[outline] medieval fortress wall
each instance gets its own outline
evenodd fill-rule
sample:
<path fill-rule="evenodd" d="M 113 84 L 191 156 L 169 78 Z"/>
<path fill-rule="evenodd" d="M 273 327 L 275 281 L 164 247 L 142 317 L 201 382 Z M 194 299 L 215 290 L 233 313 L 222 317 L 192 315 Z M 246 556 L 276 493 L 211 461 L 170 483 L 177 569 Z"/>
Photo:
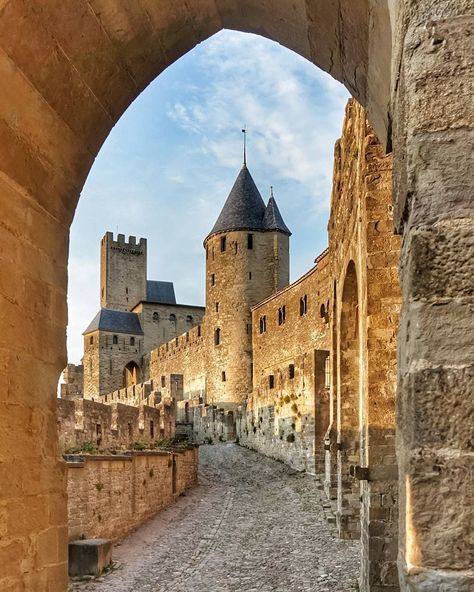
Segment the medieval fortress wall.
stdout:
<path fill-rule="evenodd" d="M 397 590 L 396 562 L 398 501 L 394 436 L 395 428 L 396 340 L 401 302 L 397 268 L 400 244 L 393 232 L 391 189 L 392 164 L 368 124 L 364 110 L 354 100 L 348 102 L 341 140 L 336 143 L 328 249 L 316 258 L 315 265 L 302 277 L 289 286 L 289 233 L 272 195 L 265 205 L 245 164 L 217 221 L 206 240 L 206 309 L 187 307 L 181 325 L 176 324 L 178 306 L 164 283 L 156 282 L 154 301 L 147 292 L 140 302 L 120 312 L 104 308 L 85 333 L 84 396 L 101 400 L 100 407 L 85 410 L 91 416 L 89 436 L 99 420 L 110 426 L 110 442 L 119 442 L 130 423 L 138 422 L 137 433 L 146 443 L 153 441 L 147 422 L 159 423 L 159 433 L 173 434 L 175 429 L 197 443 L 237 439 L 238 443 L 320 476 L 342 538 L 362 539 L 362 582 L 377 579 L 387 591 Z M 118 264 L 120 289 L 108 286 L 107 291 L 126 308 L 127 286 Z M 71 383 L 64 392 L 77 397 L 80 368 L 68 368 Z M 62 421 L 71 431 L 79 412 L 64 407 Z M 165 401 L 173 408 L 172 428 L 168 422 L 172 415 L 150 418 Z M 124 403 L 144 410 L 134 414 L 124 410 Z M 176 323 L 169 332 L 170 317 Z"/>

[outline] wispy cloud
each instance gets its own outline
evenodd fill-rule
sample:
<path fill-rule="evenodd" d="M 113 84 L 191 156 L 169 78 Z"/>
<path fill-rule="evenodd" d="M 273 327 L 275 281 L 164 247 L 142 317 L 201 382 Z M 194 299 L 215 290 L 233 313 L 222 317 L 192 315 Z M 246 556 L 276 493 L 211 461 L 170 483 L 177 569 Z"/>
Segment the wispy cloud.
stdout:
<path fill-rule="evenodd" d="M 297 277 L 311 265 L 315 255 L 325 246 L 327 217 L 332 171 L 333 145 L 340 132 L 347 93 L 342 86 L 301 57 L 271 41 L 257 36 L 229 31 L 223 31 L 196 47 L 157 78 L 127 111 L 113 130 L 97 158 L 84 189 L 71 234 L 69 302 L 68 354 L 71 361 L 78 361 L 82 354 L 82 332 L 98 309 L 100 239 L 107 230 L 148 237 L 149 241 L 149 277 L 175 281 L 178 299 L 182 302 L 202 304 L 204 299 L 204 264 L 202 241 L 212 226 L 226 198 L 240 166 L 242 155 L 241 126 L 246 123 L 248 130 L 249 167 L 265 198 L 272 183 L 285 220 L 293 231 L 292 244 L 293 278 Z"/>

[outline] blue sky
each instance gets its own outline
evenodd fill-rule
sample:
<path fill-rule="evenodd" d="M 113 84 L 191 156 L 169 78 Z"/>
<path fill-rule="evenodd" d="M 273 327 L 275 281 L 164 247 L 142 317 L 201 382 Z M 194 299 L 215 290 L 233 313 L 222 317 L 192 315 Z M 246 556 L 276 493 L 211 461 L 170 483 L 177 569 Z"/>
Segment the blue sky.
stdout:
<path fill-rule="evenodd" d="M 222 31 L 194 49 L 161 74 L 126 111 L 102 147 L 83 189 L 71 231 L 68 301 L 69 305 L 68 362 L 78 363 L 82 355 L 82 332 L 99 308 L 99 256 L 100 240 L 106 231 L 148 238 L 148 278 L 174 281 L 178 302 L 204 305 L 204 279 L 205 261 L 202 243 L 218 215 L 242 164 L 242 128 L 245 123 L 248 130 L 248 166 L 265 200 L 271 184 L 284 219 L 294 234 L 291 239 L 291 279 L 296 279 L 311 266 L 316 255 L 326 247 L 334 142 L 340 136 L 345 105 L 349 95 L 344 87 L 301 57 L 271 41 L 258 36 L 230 31 Z"/>

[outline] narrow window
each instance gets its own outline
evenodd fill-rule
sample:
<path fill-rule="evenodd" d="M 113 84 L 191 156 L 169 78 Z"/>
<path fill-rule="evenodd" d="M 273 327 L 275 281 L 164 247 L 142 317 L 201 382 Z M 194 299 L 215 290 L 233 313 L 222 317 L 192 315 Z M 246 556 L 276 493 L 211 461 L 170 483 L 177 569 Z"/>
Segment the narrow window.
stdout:
<path fill-rule="evenodd" d="M 211 285 L 214 286 L 215 284 L 215 274 L 212 274 L 211 277 Z"/>
<path fill-rule="evenodd" d="M 219 312 L 219 304 L 217 301 L 215 304 L 215 311 L 218 312 Z"/>
<path fill-rule="evenodd" d="M 155 322 L 159 322 L 160 318 L 160 317 L 158 312 L 154 312 L 152 316 L 153 321 Z"/>
<path fill-rule="evenodd" d="M 221 252 L 227 251 L 226 250 L 226 236 L 222 236 L 220 240 L 220 248 Z"/>
<path fill-rule="evenodd" d="M 113 344 L 116 345 L 118 344 L 118 337 L 117 335 L 113 335 Z"/>
<path fill-rule="evenodd" d="M 226 380 L 226 372 L 224 371 L 222 371 L 222 382 L 225 382 Z"/>
<path fill-rule="evenodd" d="M 308 304 L 307 299 L 307 295 L 304 295 L 304 296 L 300 298 L 300 316 L 306 315 L 307 311 Z"/>
<path fill-rule="evenodd" d="M 275 379 L 274 375 L 269 375 L 269 388 L 272 389 L 274 388 L 275 384 Z"/>
<path fill-rule="evenodd" d="M 294 379 L 295 375 L 295 366 L 294 364 L 290 364 L 288 368 L 288 373 L 289 379 Z"/>
<path fill-rule="evenodd" d="M 112 375 L 113 371 L 113 361 L 111 358 L 109 361 L 109 374 Z"/>
<path fill-rule="evenodd" d="M 186 342 L 189 342 L 189 332 L 186 332 Z"/>
<path fill-rule="evenodd" d="M 150 420 L 150 438 L 153 439 L 154 437 L 154 424 L 153 420 Z"/>
<path fill-rule="evenodd" d="M 279 308 L 278 313 L 278 324 L 281 325 L 285 323 L 286 317 L 286 306 L 282 306 L 284 307 Z"/>
<path fill-rule="evenodd" d="M 252 280 L 252 272 L 249 272 L 249 280 Z"/>
<path fill-rule="evenodd" d="M 132 337 L 130 339 L 130 344 L 131 346 L 135 346 L 135 339 L 136 338 Z"/>
<path fill-rule="evenodd" d="M 100 423 L 97 423 L 96 426 L 96 442 L 99 447 L 102 441 L 102 428 Z"/>
<path fill-rule="evenodd" d="M 238 252 L 238 245 L 237 241 L 234 242 L 234 246 L 235 254 L 239 253 Z"/>
<path fill-rule="evenodd" d="M 222 329 L 218 328 L 216 330 L 215 328 L 214 339 L 214 343 L 215 345 L 219 345 L 221 342 L 221 330 Z"/>
<path fill-rule="evenodd" d="M 172 323 L 176 323 L 176 315 L 173 313 L 172 312 L 169 316 L 169 321 Z"/>
<path fill-rule="evenodd" d="M 247 237 L 247 248 L 252 251 L 254 243 L 253 242 L 253 234 L 248 234 Z"/>
<path fill-rule="evenodd" d="M 161 386 L 163 389 L 166 385 L 166 378 L 163 374 L 161 377 Z"/>
<path fill-rule="evenodd" d="M 198 337 L 201 337 L 201 325 L 199 325 L 198 328 Z"/>
<path fill-rule="evenodd" d="M 126 293 L 128 296 L 129 291 L 127 286 L 126 289 Z"/>
<path fill-rule="evenodd" d="M 130 440 L 133 438 L 133 428 L 132 423 L 128 423 L 128 436 Z"/>
<path fill-rule="evenodd" d="M 247 323 L 246 326 L 246 332 L 247 334 L 251 334 L 251 324 Z"/>
<path fill-rule="evenodd" d="M 261 334 L 265 333 L 267 328 L 266 323 L 266 316 L 264 315 L 260 317 L 259 324 L 259 328 L 260 334 Z"/>
<path fill-rule="evenodd" d="M 89 341 L 90 345 L 93 345 L 94 341 L 94 337 L 92 336 L 91 336 Z"/>
<path fill-rule="evenodd" d="M 330 367 L 331 369 L 330 362 L 330 358 L 329 354 L 326 358 L 325 363 L 325 387 L 326 389 L 330 389 L 331 379 L 331 374 Z"/>

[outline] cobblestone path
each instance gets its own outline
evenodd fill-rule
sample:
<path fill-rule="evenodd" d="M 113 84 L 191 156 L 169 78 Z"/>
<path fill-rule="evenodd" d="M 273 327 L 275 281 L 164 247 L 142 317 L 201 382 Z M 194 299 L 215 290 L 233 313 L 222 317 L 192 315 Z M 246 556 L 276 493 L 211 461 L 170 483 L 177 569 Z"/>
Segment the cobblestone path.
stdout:
<path fill-rule="evenodd" d="M 121 568 L 95 582 L 74 585 L 71 589 L 83 592 L 349 592 L 357 590 L 357 574 L 359 558 L 358 543 L 337 540 L 334 527 L 326 522 L 314 478 L 293 471 L 285 465 L 233 444 L 200 447 L 200 485 L 181 497 L 175 505 L 148 522 L 114 549 L 114 558 L 122 564 Z"/>

